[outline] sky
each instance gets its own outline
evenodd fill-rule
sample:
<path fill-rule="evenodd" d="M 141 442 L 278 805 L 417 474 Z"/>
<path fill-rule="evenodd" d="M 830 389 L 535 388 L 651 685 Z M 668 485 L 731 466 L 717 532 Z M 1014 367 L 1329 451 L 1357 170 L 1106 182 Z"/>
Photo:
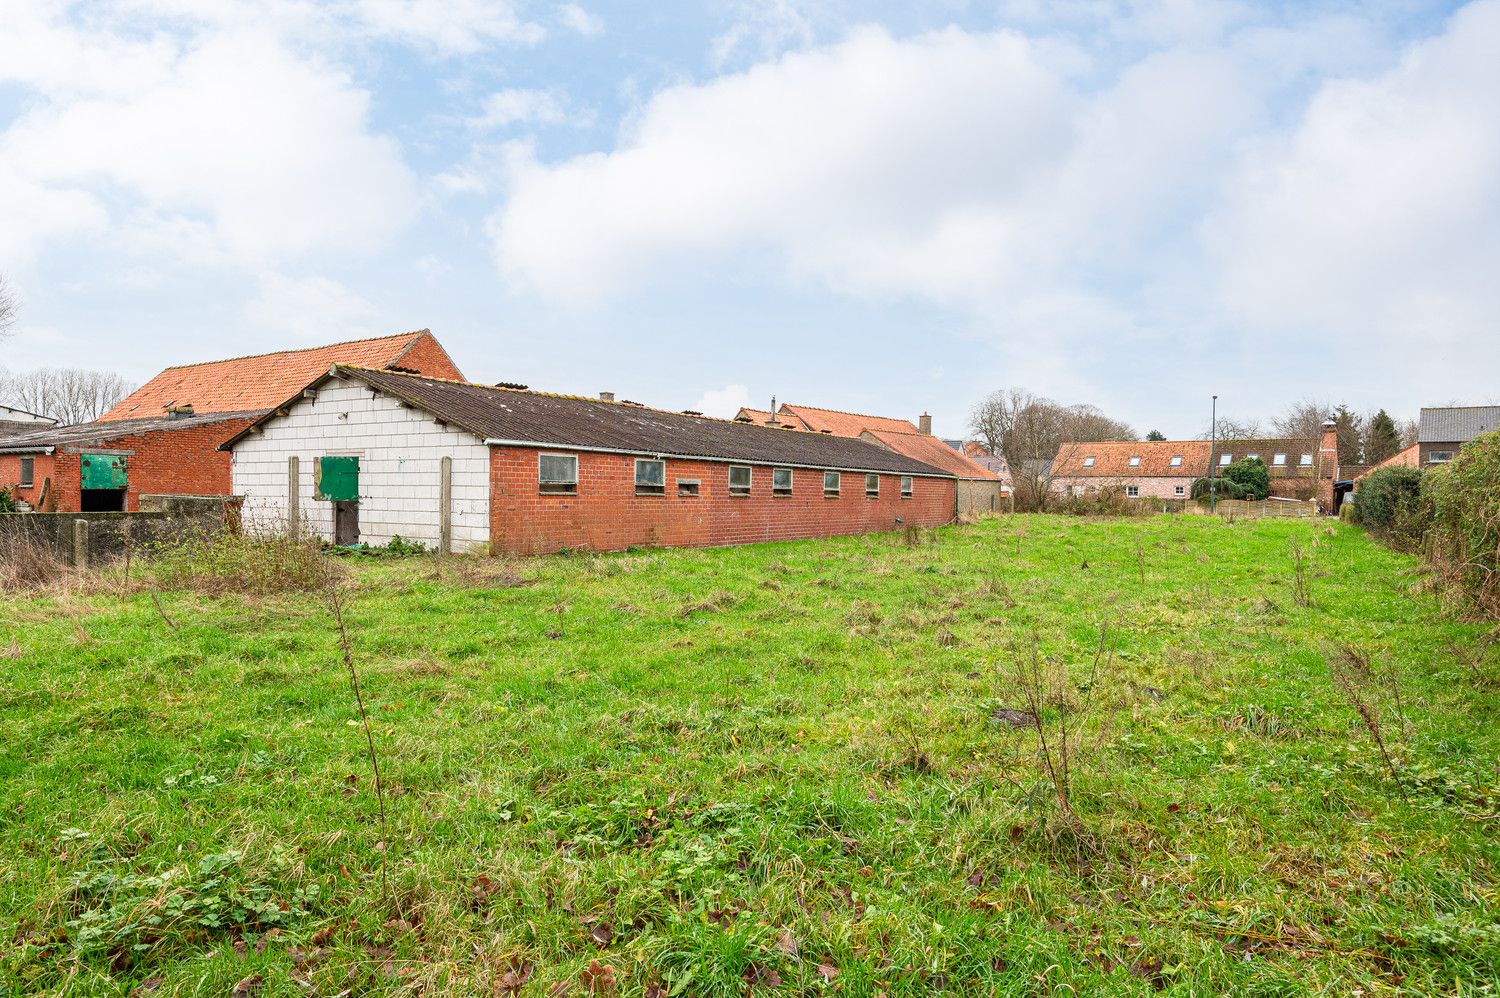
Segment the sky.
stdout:
<path fill-rule="evenodd" d="M 1196 437 L 1215 392 L 1222 413 L 1268 419 L 1304 397 L 1413 417 L 1420 406 L 1500 401 L 1500 1 L 1356 3 L 1043 0 L 876 2 L 730 0 L 717 4 L 420 0 L 126 0 L 84 3 L 8 0 L 0 30 L 0 270 L 23 303 L 14 335 L 0 342 L 0 367 L 108 367 L 138 382 L 169 365 L 430 327 L 470 378 L 731 415 L 741 405 L 781 401 L 912 418 L 931 411 L 939 435 L 961 436 L 974 402 L 1011 385 L 1066 402 L 1090 402 L 1139 429 Z"/>

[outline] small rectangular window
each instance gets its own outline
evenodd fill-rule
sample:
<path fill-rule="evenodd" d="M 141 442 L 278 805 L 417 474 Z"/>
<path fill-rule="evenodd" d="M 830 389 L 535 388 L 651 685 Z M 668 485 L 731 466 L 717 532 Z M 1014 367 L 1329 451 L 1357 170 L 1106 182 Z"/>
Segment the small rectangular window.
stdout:
<path fill-rule="evenodd" d="M 19 486 L 24 487 L 32 487 L 34 483 L 34 458 L 30 457 L 22 457 L 20 460 L 20 477 Z"/>
<path fill-rule="evenodd" d="M 1219 464 L 1222 466 L 1226 466 L 1232 464 L 1232 454 L 1228 453 L 1220 454 Z"/>
<path fill-rule="evenodd" d="M 539 480 L 541 493 L 570 494 L 576 493 L 578 480 L 578 459 L 576 455 L 539 453 Z"/>
<path fill-rule="evenodd" d="M 913 494 L 913 476 L 905 475 L 907 476 L 901 476 L 900 483 L 901 494 L 903 498 L 911 498 Z"/>
<path fill-rule="evenodd" d="M 662 495 L 665 491 L 665 462 L 661 460 L 649 459 L 637 459 L 635 463 L 635 490 L 637 495 Z"/>
<path fill-rule="evenodd" d="M 729 469 L 729 476 L 728 480 L 730 493 L 734 495 L 747 495 L 751 492 L 752 470 L 750 466 L 731 465 Z"/>
<path fill-rule="evenodd" d="M 1083 462 L 1083 467 L 1088 468 L 1092 468 L 1095 464 L 1095 456 L 1085 456 Z"/>
<path fill-rule="evenodd" d="M 1245 457 L 1246 460 L 1259 460 L 1259 453 L 1248 453 Z"/>
<path fill-rule="evenodd" d="M 1128 465 L 1131 467 L 1138 467 L 1141 462 L 1140 456 L 1131 456 L 1128 461 Z"/>
<path fill-rule="evenodd" d="M 823 477 L 823 488 L 825 496 L 836 496 L 840 494 L 841 480 L 841 473 L 834 471 L 825 471 Z"/>
<path fill-rule="evenodd" d="M 1174 496 L 1181 497 L 1185 495 L 1185 487 L 1181 485 L 1174 486 Z"/>
<path fill-rule="evenodd" d="M 789 468 L 775 468 L 773 472 L 773 495 L 780 496 L 790 496 L 793 492 L 793 471 Z"/>
<path fill-rule="evenodd" d="M 865 490 L 867 497 L 878 497 L 880 486 L 880 476 L 877 474 L 866 474 L 866 481 Z"/>
<path fill-rule="evenodd" d="M 1443 451 L 1430 451 L 1428 459 L 1429 463 L 1443 463 L 1452 462 L 1454 455 L 1454 451 L 1445 450 Z"/>
<path fill-rule="evenodd" d="M 1138 486 L 1131 485 L 1126 487 L 1126 495 L 1130 498 L 1138 498 L 1140 494 L 1140 491 Z"/>
<path fill-rule="evenodd" d="M 1313 455 L 1309 453 L 1300 454 L 1299 464 L 1304 467 L 1313 465 Z"/>
<path fill-rule="evenodd" d="M 1283 453 L 1277 453 L 1273 455 L 1273 466 L 1284 466 L 1286 463 L 1287 454 Z"/>
<path fill-rule="evenodd" d="M 699 495 L 700 483 L 698 480 L 691 480 L 679 479 L 677 482 L 677 495 L 680 497 L 696 497 Z"/>
<path fill-rule="evenodd" d="M 1169 464 L 1172 467 L 1179 467 L 1182 465 L 1183 459 L 1182 455 L 1174 455 L 1170 457 Z"/>

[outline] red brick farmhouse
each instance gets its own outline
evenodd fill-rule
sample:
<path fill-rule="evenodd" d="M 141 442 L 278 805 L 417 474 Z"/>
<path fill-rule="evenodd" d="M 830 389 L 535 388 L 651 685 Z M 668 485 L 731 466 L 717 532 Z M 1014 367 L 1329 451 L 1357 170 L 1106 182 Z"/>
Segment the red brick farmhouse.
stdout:
<path fill-rule="evenodd" d="M 952 473 L 859 439 L 773 428 L 654 409 L 633 403 L 553 394 L 338 365 L 224 444 L 232 454 L 234 492 L 244 496 L 247 525 L 304 529 L 343 543 L 385 543 L 395 536 L 454 552 L 478 549 L 531 555 L 569 549 L 616 550 L 634 546 L 703 546 L 837 535 L 948 523 L 955 516 L 956 480 Z"/>
<path fill-rule="evenodd" d="M 304 349 L 171 367 L 156 376 L 94 422 L 0 435 L 0 485 L 11 485 L 17 498 L 33 509 L 64 512 L 137 509 L 141 494 L 194 495 L 228 495 L 232 488 L 229 459 L 219 446 L 336 362 L 415 371 L 454 379 L 462 376 L 430 331 L 420 331 Z"/>

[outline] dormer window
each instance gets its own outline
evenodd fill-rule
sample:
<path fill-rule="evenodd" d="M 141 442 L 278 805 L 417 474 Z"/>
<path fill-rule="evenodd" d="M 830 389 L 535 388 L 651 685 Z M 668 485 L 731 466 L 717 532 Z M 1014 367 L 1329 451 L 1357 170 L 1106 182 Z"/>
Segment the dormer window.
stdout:
<path fill-rule="evenodd" d="M 1085 456 L 1083 460 L 1083 467 L 1088 468 L 1092 468 L 1095 464 L 1095 456 Z"/>
<path fill-rule="evenodd" d="M 1287 454 L 1283 453 L 1277 453 L 1273 455 L 1273 466 L 1284 466 L 1286 463 Z"/>
<path fill-rule="evenodd" d="M 1141 460 L 1140 456 L 1131 456 L 1128 460 L 1128 465 L 1131 467 L 1139 467 Z"/>
<path fill-rule="evenodd" d="M 1219 462 L 1220 466 L 1229 466 L 1232 462 L 1232 455 L 1229 453 L 1220 454 L 1220 458 Z"/>
<path fill-rule="evenodd" d="M 1309 453 L 1304 453 L 1300 455 L 1299 464 L 1304 467 L 1311 466 L 1313 462 L 1313 455 Z"/>
<path fill-rule="evenodd" d="M 1172 455 L 1169 460 L 1169 465 L 1172 467 L 1179 467 L 1182 465 L 1183 459 L 1182 455 Z"/>

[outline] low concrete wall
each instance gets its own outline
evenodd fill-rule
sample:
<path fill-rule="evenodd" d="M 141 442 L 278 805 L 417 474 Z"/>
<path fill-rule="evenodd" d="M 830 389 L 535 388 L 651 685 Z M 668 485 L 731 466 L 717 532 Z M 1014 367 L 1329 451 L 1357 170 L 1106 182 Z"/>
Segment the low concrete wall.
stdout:
<path fill-rule="evenodd" d="M 136 555 L 147 553 L 152 546 L 179 542 L 194 537 L 211 536 L 229 529 L 239 529 L 239 497 L 141 496 L 141 512 L 26 513 L 0 514 L 0 543 L 17 540 L 46 545 L 71 564 L 87 567 L 119 559 L 128 551 Z"/>

